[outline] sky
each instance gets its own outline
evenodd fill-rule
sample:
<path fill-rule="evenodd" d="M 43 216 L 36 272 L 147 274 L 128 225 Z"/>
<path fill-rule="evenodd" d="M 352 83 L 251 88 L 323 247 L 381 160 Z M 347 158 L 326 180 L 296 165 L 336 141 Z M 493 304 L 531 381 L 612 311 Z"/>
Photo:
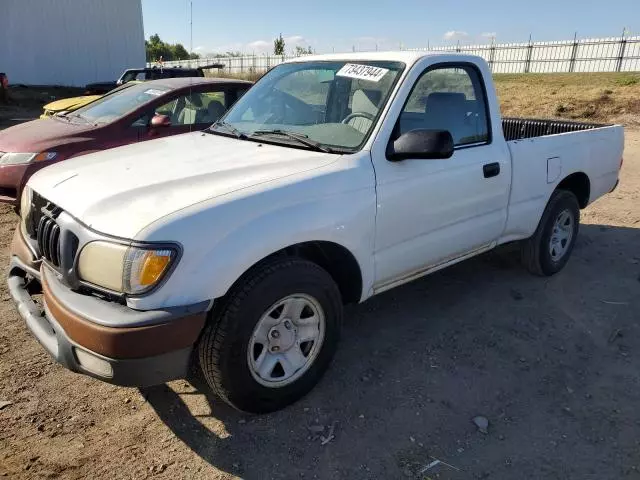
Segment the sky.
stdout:
<path fill-rule="evenodd" d="M 576 33 L 579 38 L 620 36 L 624 28 L 632 35 L 640 35 L 640 0 L 459 0 L 455 1 L 417 0 L 388 1 L 378 0 L 327 0 L 317 1 L 293 0 L 269 1 L 245 0 L 241 2 L 204 0 L 193 0 L 193 50 L 198 53 L 223 53 L 229 51 L 241 51 L 247 53 L 273 53 L 273 39 L 282 33 L 288 53 L 297 46 L 310 47 L 318 53 L 427 47 L 460 43 L 466 44 L 487 43 L 494 37 L 497 43 L 527 41 L 530 34 L 534 41 L 568 40 Z M 163 40 L 172 43 L 179 42 L 190 50 L 190 29 L 189 0 L 142 0 L 145 38 L 157 32 Z"/>

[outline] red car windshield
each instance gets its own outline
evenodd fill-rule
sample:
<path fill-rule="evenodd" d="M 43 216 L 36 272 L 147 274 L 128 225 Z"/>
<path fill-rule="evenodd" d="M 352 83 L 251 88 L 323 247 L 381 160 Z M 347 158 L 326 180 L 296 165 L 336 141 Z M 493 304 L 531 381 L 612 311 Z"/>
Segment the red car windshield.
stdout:
<path fill-rule="evenodd" d="M 169 88 L 161 86 L 151 86 L 147 84 L 138 84 L 116 92 L 111 93 L 70 114 L 69 117 L 77 116 L 92 123 L 102 124 L 109 123 L 133 111 L 142 105 L 152 100 L 169 92 Z"/>

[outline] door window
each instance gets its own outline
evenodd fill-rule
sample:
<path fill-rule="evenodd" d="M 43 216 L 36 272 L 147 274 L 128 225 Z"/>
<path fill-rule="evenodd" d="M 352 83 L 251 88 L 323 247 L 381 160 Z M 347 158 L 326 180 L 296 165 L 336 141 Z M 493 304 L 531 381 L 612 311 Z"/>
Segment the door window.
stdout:
<path fill-rule="evenodd" d="M 132 121 L 131 127 L 137 128 L 146 127 L 150 124 L 151 116 L 147 113 L 145 113 L 134 121 L 133 123 Z"/>
<path fill-rule="evenodd" d="M 426 71 L 417 81 L 400 116 L 398 128 L 398 136 L 414 129 L 423 129 L 446 130 L 450 132 L 456 146 L 461 146 L 480 143 L 487 143 L 489 139 L 486 98 L 479 73 L 472 67 L 437 67 Z"/>
<path fill-rule="evenodd" d="M 212 124 L 220 118 L 226 111 L 226 96 L 224 91 L 212 92 L 192 93 L 181 96 L 161 106 L 156 108 L 155 113 L 169 116 L 172 125 Z"/>

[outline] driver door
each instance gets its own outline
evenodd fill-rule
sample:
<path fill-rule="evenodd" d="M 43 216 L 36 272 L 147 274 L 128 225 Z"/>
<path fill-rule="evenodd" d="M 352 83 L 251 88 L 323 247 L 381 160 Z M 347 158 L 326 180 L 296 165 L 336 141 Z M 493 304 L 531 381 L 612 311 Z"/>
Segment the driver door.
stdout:
<path fill-rule="evenodd" d="M 489 109 L 481 73 L 474 66 L 467 64 L 438 64 L 414 73 L 413 87 L 403 103 L 401 110 L 389 114 L 394 120 L 380 134 L 371 153 L 376 173 L 378 203 L 375 248 L 376 280 L 374 288 L 381 291 L 455 260 L 491 248 L 503 231 L 506 221 L 511 172 L 509 153 L 505 142 L 491 137 Z M 448 130 L 453 136 L 455 147 L 453 156 L 447 159 L 410 159 L 393 162 L 386 158 L 386 145 L 403 134 L 414 129 Z"/>

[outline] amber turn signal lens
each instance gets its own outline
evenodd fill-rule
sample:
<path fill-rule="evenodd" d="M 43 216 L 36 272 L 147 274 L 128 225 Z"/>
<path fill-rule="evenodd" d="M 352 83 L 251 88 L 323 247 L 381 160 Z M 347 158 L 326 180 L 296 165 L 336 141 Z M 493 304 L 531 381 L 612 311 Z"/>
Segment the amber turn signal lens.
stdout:
<path fill-rule="evenodd" d="M 56 158 L 57 154 L 56 152 L 42 152 L 35 155 L 34 160 L 34 161 L 38 162 L 39 161 L 48 161 L 52 160 Z"/>
<path fill-rule="evenodd" d="M 146 258 L 144 259 L 139 278 L 139 284 L 147 286 L 155 284 L 168 266 L 171 260 L 171 255 L 162 255 L 155 251 L 146 252 Z"/>

